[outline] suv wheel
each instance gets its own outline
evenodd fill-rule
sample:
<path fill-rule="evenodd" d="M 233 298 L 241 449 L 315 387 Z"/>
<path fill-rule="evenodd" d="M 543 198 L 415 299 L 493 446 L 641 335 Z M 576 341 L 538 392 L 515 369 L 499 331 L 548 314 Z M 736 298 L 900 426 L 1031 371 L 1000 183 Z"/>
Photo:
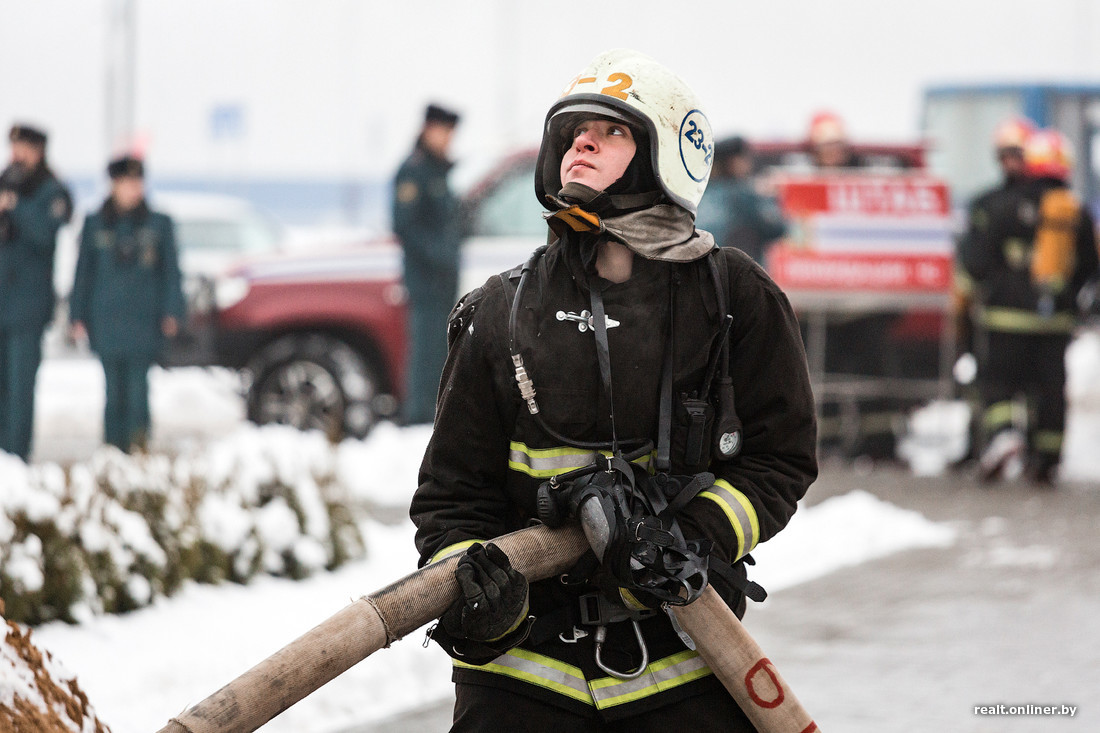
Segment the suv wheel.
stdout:
<path fill-rule="evenodd" d="M 304 430 L 317 429 L 333 439 L 365 436 L 378 420 L 375 404 L 379 401 L 380 383 L 373 368 L 360 353 L 339 339 L 320 334 L 303 334 L 283 337 L 264 347 L 248 366 L 253 377 L 248 396 L 248 418 L 259 424 L 273 423 L 289 425 Z"/>

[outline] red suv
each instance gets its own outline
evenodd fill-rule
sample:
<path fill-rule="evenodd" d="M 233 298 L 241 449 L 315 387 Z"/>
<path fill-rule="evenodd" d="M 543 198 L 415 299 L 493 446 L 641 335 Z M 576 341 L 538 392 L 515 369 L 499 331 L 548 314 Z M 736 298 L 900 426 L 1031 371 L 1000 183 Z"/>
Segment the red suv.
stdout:
<path fill-rule="evenodd" d="M 215 364 L 245 370 L 249 419 L 259 423 L 275 422 L 323 431 L 332 436 L 364 436 L 379 419 L 396 413 L 403 395 L 406 354 L 405 294 L 401 282 L 401 252 L 395 239 L 383 239 L 310 253 L 296 251 L 243 259 L 212 284 L 211 307 L 197 309 L 191 317 L 193 332 L 212 334 Z M 460 290 L 465 293 L 488 278 L 525 260 L 533 249 L 545 240 L 545 228 L 533 188 L 536 151 L 524 151 L 505 160 L 464 198 L 469 237 L 463 245 Z"/>

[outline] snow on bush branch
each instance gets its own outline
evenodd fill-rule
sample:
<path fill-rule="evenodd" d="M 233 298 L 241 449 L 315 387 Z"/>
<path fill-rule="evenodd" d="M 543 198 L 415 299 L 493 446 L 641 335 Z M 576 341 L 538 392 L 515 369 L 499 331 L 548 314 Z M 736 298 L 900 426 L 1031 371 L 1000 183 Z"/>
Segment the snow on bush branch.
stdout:
<path fill-rule="evenodd" d="M 171 595 L 185 580 L 246 582 L 259 573 L 301 578 L 323 568 L 330 569 L 364 553 L 363 541 L 350 510 L 349 492 L 337 479 L 335 450 L 321 435 L 304 435 L 288 428 L 245 428 L 202 452 L 171 458 L 161 455 L 128 456 L 110 447 L 101 448 L 89 461 L 65 469 L 53 464 L 27 466 L 15 458 L 0 453 L 0 597 L 7 605 L 7 618 L 32 624 L 58 619 L 74 622 L 97 613 L 120 613 L 147 605 L 160 595 Z"/>

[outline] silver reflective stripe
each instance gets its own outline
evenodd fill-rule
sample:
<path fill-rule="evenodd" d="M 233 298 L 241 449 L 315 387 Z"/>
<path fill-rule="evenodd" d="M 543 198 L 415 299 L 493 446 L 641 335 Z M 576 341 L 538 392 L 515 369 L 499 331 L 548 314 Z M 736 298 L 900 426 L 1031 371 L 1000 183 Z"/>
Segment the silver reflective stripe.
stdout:
<path fill-rule="evenodd" d="M 498 657 L 488 664 L 479 666 L 470 665 L 455 659 L 451 662 L 456 667 L 500 674 L 532 684 L 590 705 L 594 704 L 588 685 L 580 669 L 555 659 L 520 648 L 515 648 Z"/>
<path fill-rule="evenodd" d="M 538 449 L 531 448 L 520 442 L 514 441 L 510 443 L 509 460 L 509 469 L 537 478 L 547 478 L 589 465 L 595 460 L 597 452 L 565 447 Z M 648 454 L 632 462 L 648 470 L 652 454 Z M 608 452 L 600 451 L 606 456 Z"/>
<path fill-rule="evenodd" d="M 738 550 L 737 559 L 752 551 L 759 540 L 759 525 L 755 510 L 746 496 L 732 487 L 729 483 L 719 478 L 714 485 L 698 495 L 715 502 L 726 515 L 738 539 Z"/>
<path fill-rule="evenodd" d="M 635 680 L 621 680 L 611 677 L 602 678 L 592 682 L 590 686 L 598 709 L 604 709 L 632 702 L 679 686 L 713 673 L 696 651 L 686 651 L 649 664 L 644 674 Z"/>

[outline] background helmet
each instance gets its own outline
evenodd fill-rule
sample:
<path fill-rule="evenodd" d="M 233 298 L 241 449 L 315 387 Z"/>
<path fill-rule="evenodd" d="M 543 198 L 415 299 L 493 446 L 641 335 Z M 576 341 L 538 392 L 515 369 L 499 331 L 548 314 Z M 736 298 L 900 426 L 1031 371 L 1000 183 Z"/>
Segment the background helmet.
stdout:
<path fill-rule="evenodd" d="M 1001 122 L 994 131 L 993 139 L 995 148 L 999 150 L 1015 148 L 1023 150 L 1029 138 L 1036 130 L 1035 126 L 1028 118 L 1018 117 L 1011 117 Z"/>
<path fill-rule="evenodd" d="M 621 121 L 646 133 L 654 177 L 660 190 L 674 203 L 694 215 L 707 184 L 713 160 L 714 141 L 710 125 L 694 94 L 682 80 L 668 69 L 645 55 L 627 49 L 616 49 L 600 54 L 573 78 L 547 114 L 535 178 L 536 195 L 545 204 L 547 195 L 556 195 L 561 188 L 560 163 L 571 138 L 573 128 L 583 115 L 598 115 Z"/>
<path fill-rule="evenodd" d="M 843 120 L 836 114 L 830 111 L 822 111 L 817 113 L 812 118 L 807 133 L 807 140 L 812 145 L 821 145 L 833 143 L 847 143 L 847 133 Z"/>
<path fill-rule="evenodd" d="M 1047 128 L 1036 132 L 1029 136 L 1024 147 L 1025 174 L 1038 178 L 1054 178 L 1064 181 L 1068 180 L 1072 167 L 1069 142 L 1063 134 L 1056 130 Z"/>

